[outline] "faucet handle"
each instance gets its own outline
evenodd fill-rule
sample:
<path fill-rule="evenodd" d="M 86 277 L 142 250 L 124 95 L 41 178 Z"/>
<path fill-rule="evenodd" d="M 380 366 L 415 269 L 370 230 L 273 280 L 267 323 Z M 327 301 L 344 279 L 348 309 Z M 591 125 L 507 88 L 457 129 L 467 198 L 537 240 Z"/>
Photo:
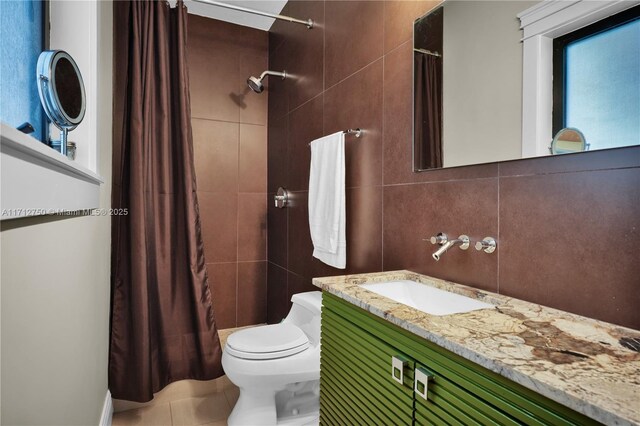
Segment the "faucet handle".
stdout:
<path fill-rule="evenodd" d="M 468 236 L 463 234 L 458 237 L 458 239 L 460 242 L 460 249 L 465 250 L 466 250 L 469 248 L 470 244 L 470 240 Z"/>
<path fill-rule="evenodd" d="M 486 237 L 481 241 L 476 242 L 475 246 L 476 250 L 481 251 L 481 250 L 485 252 L 486 253 L 492 253 L 496 250 L 497 244 L 494 238 L 490 237 Z"/>
<path fill-rule="evenodd" d="M 432 245 L 433 244 L 437 244 L 442 245 L 446 243 L 447 243 L 448 239 L 446 234 L 442 233 L 438 233 L 436 236 L 432 236 L 428 239 L 424 239 L 424 241 L 430 241 Z"/>

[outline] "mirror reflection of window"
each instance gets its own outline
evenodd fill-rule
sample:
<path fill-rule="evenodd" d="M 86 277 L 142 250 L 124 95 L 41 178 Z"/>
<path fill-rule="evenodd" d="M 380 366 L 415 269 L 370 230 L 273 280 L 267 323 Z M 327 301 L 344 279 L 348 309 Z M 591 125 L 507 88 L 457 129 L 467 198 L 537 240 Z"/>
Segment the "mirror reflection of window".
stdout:
<path fill-rule="evenodd" d="M 563 111 L 560 121 L 551 123 L 551 87 L 559 81 L 564 83 L 564 76 L 552 77 L 551 68 L 541 64 L 558 63 L 552 56 L 553 41 L 569 31 L 580 33 L 582 29 L 574 31 L 575 20 L 588 6 L 583 2 L 564 2 L 560 0 L 447 0 L 414 22 L 414 119 L 413 170 L 418 171 L 510 160 L 534 156 L 548 155 L 551 141 L 560 129 L 568 127 L 581 129 L 592 150 L 640 144 L 640 25 L 637 20 L 628 29 L 616 24 L 616 31 L 604 34 L 600 28 L 591 38 L 582 35 L 567 47 L 567 106 L 566 119 Z M 604 16 L 637 13 L 640 6 L 632 6 L 633 2 L 590 2 L 589 10 L 597 6 L 601 12 L 585 18 L 584 25 L 594 22 Z M 426 55 L 420 51 L 438 52 L 442 57 L 432 65 L 441 68 L 441 92 L 434 96 L 425 95 L 428 81 L 423 75 L 438 75 L 427 72 Z M 543 49 L 534 47 L 538 36 L 545 40 Z M 564 152 L 581 152 L 573 148 L 559 148 Z M 606 18 L 591 25 L 600 25 L 611 18 Z M 524 28 L 531 34 L 525 37 Z"/>
<path fill-rule="evenodd" d="M 554 40 L 554 130 L 565 127 L 579 128 L 590 142 L 590 149 L 603 149 L 624 146 L 637 145 L 640 141 L 640 6 L 636 7 Z"/>

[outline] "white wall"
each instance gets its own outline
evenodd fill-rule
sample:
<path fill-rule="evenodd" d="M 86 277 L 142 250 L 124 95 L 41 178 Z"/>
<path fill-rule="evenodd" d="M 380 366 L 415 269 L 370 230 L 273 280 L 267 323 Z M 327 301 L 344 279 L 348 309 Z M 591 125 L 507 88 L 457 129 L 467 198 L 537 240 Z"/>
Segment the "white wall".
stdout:
<path fill-rule="evenodd" d="M 88 216 L 71 218 L 46 216 L 2 221 L 0 231 L 0 258 L 1 390 L 0 422 L 4 425 L 90 425 L 99 423 L 107 389 L 110 283 L 110 216 Z M 101 208 L 110 207 L 111 178 L 112 30 L 112 4 L 106 0 L 93 4 L 97 35 L 96 68 L 100 70 L 95 86 L 97 97 L 94 124 L 88 131 L 97 135 L 98 172 L 105 181 L 101 188 Z M 86 2 L 72 2 L 78 5 Z"/>
<path fill-rule="evenodd" d="M 443 154 L 445 167 L 521 158 L 522 100 L 522 49 L 520 25 L 517 14 L 531 6 L 538 1 L 476 1 L 448 1 L 444 2 L 443 91 Z"/>

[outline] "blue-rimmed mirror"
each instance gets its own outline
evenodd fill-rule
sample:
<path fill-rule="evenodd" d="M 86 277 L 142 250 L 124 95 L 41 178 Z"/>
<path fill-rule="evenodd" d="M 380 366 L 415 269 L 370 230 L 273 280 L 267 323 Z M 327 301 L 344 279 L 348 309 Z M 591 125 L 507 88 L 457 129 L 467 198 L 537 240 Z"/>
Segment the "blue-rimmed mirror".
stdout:
<path fill-rule="evenodd" d="M 60 151 L 63 155 L 67 155 L 67 133 L 78 126 L 84 117 L 86 105 L 85 92 L 83 80 L 77 64 L 69 54 L 61 50 L 43 51 L 38 58 L 37 69 L 38 89 L 42 105 L 49 119 L 61 131 L 60 142 Z M 52 141 L 53 146 L 59 141 Z"/>

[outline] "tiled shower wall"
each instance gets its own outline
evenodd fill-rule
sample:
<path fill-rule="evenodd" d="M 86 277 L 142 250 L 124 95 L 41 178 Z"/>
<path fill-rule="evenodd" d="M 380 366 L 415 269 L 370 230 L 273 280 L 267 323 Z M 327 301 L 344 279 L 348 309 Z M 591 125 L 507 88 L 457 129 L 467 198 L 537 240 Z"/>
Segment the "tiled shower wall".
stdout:
<path fill-rule="evenodd" d="M 189 14 L 188 37 L 188 57 L 195 164 L 199 203 L 208 273 L 212 287 L 216 324 L 221 329 L 266 322 L 266 250 L 267 118 L 267 92 L 258 95 L 248 90 L 245 81 L 248 76 L 258 74 L 268 68 L 268 36 L 265 32 Z"/>
<path fill-rule="evenodd" d="M 287 209 L 276 209 L 268 203 L 268 322 L 277 322 L 287 313 L 291 294 L 316 289 L 310 285 L 311 277 L 387 270 L 408 269 L 630 327 L 640 328 L 640 257 L 637 246 L 640 235 L 640 147 L 413 173 L 411 167 L 412 95 L 412 21 L 436 4 L 412 1 L 289 1 L 283 14 L 316 20 L 315 29 L 279 22 L 275 24 L 270 35 L 270 69 L 285 70 L 294 77 L 283 81 L 272 80 L 269 99 L 268 193 L 271 198 L 279 185 L 293 191 L 293 204 Z M 308 230 L 307 197 L 310 154 L 308 142 L 323 135 L 356 126 L 366 130 L 362 138 L 347 137 L 347 271 L 333 269 L 312 258 L 312 246 Z M 490 235 L 498 239 L 498 250 L 492 254 L 452 249 L 437 264 L 430 256 L 434 248 L 422 239 L 440 232 L 455 236 L 467 233 L 474 241 Z"/>

